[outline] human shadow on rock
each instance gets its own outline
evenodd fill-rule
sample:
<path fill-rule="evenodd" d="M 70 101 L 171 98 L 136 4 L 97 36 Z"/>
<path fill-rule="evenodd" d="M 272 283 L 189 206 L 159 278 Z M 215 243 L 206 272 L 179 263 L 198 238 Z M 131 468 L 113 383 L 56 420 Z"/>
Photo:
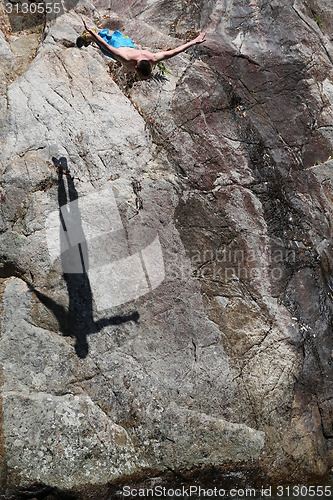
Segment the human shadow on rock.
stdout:
<path fill-rule="evenodd" d="M 93 298 L 88 273 L 89 267 L 88 248 L 83 229 L 78 202 L 78 194 L 68 168 L 66 158 L 62 157 L 61 159 L 52 158 L 53 163 L 58 170 L 58 197 L 60 224 L 60 242 L 62 273 L 66 284 L 68 295 L 68 310 L 48 296 L 37 290 L 32 285 L 28 285 L 38 298 L 54 315 L 58 322 L 60 330 L 64 336 L 71 336 L 76 338 L 75 349 L 77 356 L 84 359 L 88 354 L 89 348 L 87 338 L 90 334 L 97 333 L 103 328 L 110 325 L 117 325 L 131 321 L 138 321 L 140 314 L 136 311 L 127 315 L 118 315 L 94 321 L 93 314 Z M 65 178 L 68 186 L 66 192 Z"/>

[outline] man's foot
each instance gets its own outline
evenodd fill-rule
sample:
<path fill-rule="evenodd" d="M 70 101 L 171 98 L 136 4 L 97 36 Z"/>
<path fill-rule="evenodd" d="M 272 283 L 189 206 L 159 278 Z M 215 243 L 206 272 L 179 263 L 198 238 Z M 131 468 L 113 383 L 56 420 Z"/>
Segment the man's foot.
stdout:
<path fill-rule="evenodd" d="M 76 44 L 78 48 L 82 48 L 84 45 L 85 47 L 89 46 L 91 42 L 86 40 L 86 36 L 90 33 L 86 30 L 85 30 L 80 37 L 77 38 L 76 43 Z"/>

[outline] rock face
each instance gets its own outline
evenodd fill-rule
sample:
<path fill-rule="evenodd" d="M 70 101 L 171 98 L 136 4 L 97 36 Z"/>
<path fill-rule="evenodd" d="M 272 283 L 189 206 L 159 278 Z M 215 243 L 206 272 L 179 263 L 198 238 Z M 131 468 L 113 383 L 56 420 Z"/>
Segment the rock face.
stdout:
<path fill-rule="evenodd" d="M 3 498 L 31 492 L 50 498 L 63 498 L 66 491 L 78 498 L 103 498 L 117 485 L 136 481 L 185 482 L 200 477 L 203 482 L 232 476 L 247 482 L 308 479 L 325 475 L 333 463 L 332 323 L 333 123 L 333 10 L 322 0 L 295 1 L 151 2 L 100 0 L 62 5 L 58 16 L 53 12 L 15 33 L 4 30 L 0 42 L 1 68 L 5 76 L 1 88 L 0 237 L 1 385 L 0 475 Z M 207 28 L 207 42 L 166 62 L 170 75 L 139 83 L 92 46 L 79 50 L 74 43 L 82 28 L 80 14 L 103 27 L 122 30 L 140 46 L 159 51 Z M 12 20 L 3 12 L 3 27 Z"/>

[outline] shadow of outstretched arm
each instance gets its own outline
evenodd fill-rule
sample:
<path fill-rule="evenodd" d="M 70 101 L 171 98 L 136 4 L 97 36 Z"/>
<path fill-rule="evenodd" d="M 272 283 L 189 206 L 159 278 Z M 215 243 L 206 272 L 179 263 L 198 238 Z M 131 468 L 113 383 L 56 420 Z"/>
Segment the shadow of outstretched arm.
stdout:
<path fill-rule="evenodd" d="M 105 327 L 106 327 L 110 325 L 119 325 L 124 323 L 133 321 L 137 323 L 140 317 L 138 311 L 134 311 L 133 313 L 126 315 L 119 316 L 121 315 L 119 315 L 107 318 L 103 318 L 95 322 L 96 328 L 97 326 L 97 331 L 99 331 Z"/>
<path fill-rule="evenodd" d="M 59 329 L 64 336 L 76 337 L 75 350 L 77 355 L 81 358 L 87 357 L 89 349 L 87 341 L 87 335 L 101 331 L 104 328 L 111 325 L 119 325 L 128 322 L 138 322 L 140 317 L 138 311 L 125 315 L 117 315 L 106 318 L 103 318 L 89 325 L 89 329 L 84 328 L 77 331 L 77 329 L 73 328 L 71 315 L 65 307 L 59 304 L 51 298 L 38 290 L 32 285 L 32 284 L 28 283 L 27 284 L 31 292 L 33 292 L 40 302 L 51 311 L 57 320 L 59 325 Z"/>
<path fill-rule="evenodd" d="M 32 284 L 28 283 L 27 284 L 31 292 L 33 292 L 42 304 L 48 308 L 53 314 L 57 320 L 59 325 L 59 330 L 66 336 L 70 336 L 69 328 L 68 313 L 65 307 L 59 304 L 51 298 L 34 288 Z"/>

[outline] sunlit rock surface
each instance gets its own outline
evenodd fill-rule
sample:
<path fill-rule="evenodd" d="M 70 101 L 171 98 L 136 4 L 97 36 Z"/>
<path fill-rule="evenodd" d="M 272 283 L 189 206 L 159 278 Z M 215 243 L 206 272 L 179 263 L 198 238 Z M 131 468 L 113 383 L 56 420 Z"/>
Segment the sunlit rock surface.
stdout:
<path fill-rule="evenodd" d="M 333 464 L 332 321 L 333 80 L 333 9 L 321 0 L 298 1 L 146 2 L 97 0 L 94 4 L 65 2 L 58 13 L 18 20 L 1 10 L 0 62 L 2 77 L 0 89 L 1 131 L 0 194 L 1 398 L 0 473 L 3 498 L 30 491 L 51 499 L 72 491 L 75 498 L 103 498 L 123 484 L 157 481 L 174 484 L 200 478 L 203 484 L 237 476 L 239 482 L 297 480 L 324 476 Z M 102 55 L 96 47 L 77 49 L 75 39 L 82 31 L 81 15 L 100 27 L 123 30 L 140 47 L 155 50 L 170 48 L 206 29 L 207 41 L 166 62 L 169 73 L 142 83 Z"/>

